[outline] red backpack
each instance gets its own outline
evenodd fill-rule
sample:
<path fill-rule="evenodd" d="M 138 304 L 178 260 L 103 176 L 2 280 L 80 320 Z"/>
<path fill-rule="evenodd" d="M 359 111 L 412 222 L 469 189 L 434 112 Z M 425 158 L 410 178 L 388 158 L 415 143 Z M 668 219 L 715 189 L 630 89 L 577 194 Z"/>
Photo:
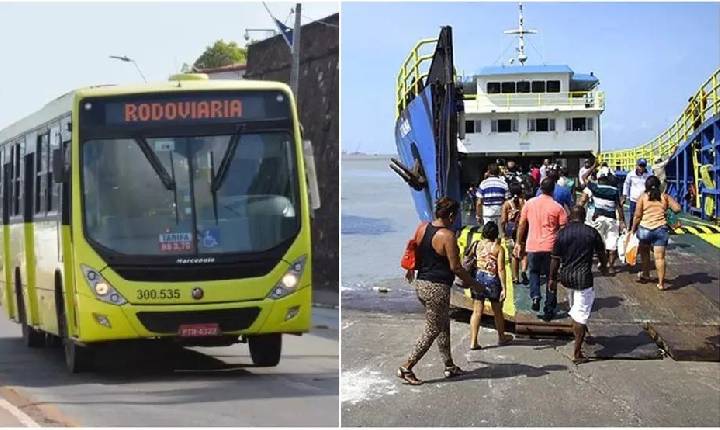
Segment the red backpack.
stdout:
<path fill-rule="evenodd" d="M 422 238 L 418 239 L 418 236 L 421 230 L 422 230 L 424 234 L 425 229 L 423 227 L 427 226 L 428 222 L 424 222 L 419 224 L 412 239 L 408 241 L 404 252 L 401 259 L 401 267 L 406 270 L 416 270 L 417 254 L 417 249 L 419 246 Z"/>

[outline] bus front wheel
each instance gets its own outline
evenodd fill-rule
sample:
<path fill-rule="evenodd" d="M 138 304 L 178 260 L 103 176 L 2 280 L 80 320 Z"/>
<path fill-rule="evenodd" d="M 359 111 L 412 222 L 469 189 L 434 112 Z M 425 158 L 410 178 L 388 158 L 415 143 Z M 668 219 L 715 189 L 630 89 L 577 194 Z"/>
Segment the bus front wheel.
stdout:
<path fill-rule="evenodd" d="M 249 336 L 248 339 L 249 348 L 253 364 L 260 367 L 272 367 L 277 366 L 280 360 L 282 345 L 282 334 L 278 333 L 273 333 L 261 335 Z"/>
<path fill-rule="evenodd" d="M 81 346 L 75 343 L 72 339 L 65 338 L 63 339 L 64 345 L 64 351 L 66 367 L 71 374 L 79 373 L 91 369 L 93 358 L 92 350 L 88 347 Z"/>
<path fill-rule="evenodd" d="M 63 343 L 65 363 L 68 371 L 74 374 L 91 369 L 93 361 L 93 351 L 88 347 L 84 347 L 75 343 L 70 337 L 68 332 L 65 311 L 65 303 L 60 290 L 56 291 L 56 295 L 58 326 L 61 342 Z"/>

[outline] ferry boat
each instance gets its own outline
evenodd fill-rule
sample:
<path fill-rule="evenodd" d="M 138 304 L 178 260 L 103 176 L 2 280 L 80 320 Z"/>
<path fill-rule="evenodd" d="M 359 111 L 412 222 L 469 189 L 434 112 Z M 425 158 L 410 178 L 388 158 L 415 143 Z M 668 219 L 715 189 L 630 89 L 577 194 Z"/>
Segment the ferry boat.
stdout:
<path fill-rule="evenodd" d="M 592 73 L 577 73 L 566 65 L 530 65 L 525 50 L 525 35 L 537 33 L 524 27 L 522 4 L 519 4 L 519 27 L 505 32 L 518 38 L 517 55 L 509 64 L 485 67 L 475 75 L 463 78 L 457 76 L 454 65 L 451 27 L 443 27 L 438 38 L 421 40 L 411 51 L 398 73 L 396 94 L 397 114 L 395 131 L 398 159 L 393 159 L 390 167 L 410 185 L 418 216 L 423 220 L 432 220 L 432 208 L 437 197 L 448 196 L 462 202 L 466 188 L 480 182 L 489 163 L 513 159 L 525 173 L 533 163 L 540 164 L 546 158 L 568 168 L 570 176 L 576 176 L 584 160 L 600 151 L 600 120 L 604 107 L 604 94 L 599 88 L 599 79 Z M 428 46 L 435 47 L 433 54 L 425 53 Z"/>

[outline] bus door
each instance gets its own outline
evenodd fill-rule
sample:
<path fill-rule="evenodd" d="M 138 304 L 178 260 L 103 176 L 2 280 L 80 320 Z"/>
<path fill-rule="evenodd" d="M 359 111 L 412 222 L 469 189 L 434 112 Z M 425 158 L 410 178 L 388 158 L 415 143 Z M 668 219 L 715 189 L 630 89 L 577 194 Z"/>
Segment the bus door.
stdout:
<path fill-rule="evenodd" d="M 5 162 L 2 166 L 2 212 L 0 216 L 2 217 L 2 236 L 0 236 L 1 244 L 2 259 L 0 263 L 2 267 L 3 296 L 2 300 L 8 317 L 13 318 L 15 314 L 15 302 L 12 296 L 12 281 L 11 270 L 7 269 L 11 267 L 9 255 L 9 208 L 11 200 L 10 197 L 12 166 L 10 162 Z M 3 157 L 3 162 L 9 157 Z M 3 148 L 1 155 L 5 153 Z"/>

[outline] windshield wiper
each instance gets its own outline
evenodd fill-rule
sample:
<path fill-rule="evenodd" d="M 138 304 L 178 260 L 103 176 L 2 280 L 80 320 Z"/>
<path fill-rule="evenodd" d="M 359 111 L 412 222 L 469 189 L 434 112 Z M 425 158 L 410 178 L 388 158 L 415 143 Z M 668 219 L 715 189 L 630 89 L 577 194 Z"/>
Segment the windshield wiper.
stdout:
<path fill-rule="evenodd" d="M 167 171 L 155 153 L 151 148 L 144 137 L 139 136 L 134 138 L 138 145 L 155 172 L 159 177 L 166 189 L 171 190 L 175 190 L 176 185 L 174 180 Z"/>
<path fill-rule="evenodd" d="M 211 184 L 211 192 L 214 194 L 220 189 L 227 175 L 231 163 L 237 148 L 240 139 L 242 135 L 242 128 L 239 128 L 232 136 L 221 162 L 216 175 L 212 177 Z"/>

